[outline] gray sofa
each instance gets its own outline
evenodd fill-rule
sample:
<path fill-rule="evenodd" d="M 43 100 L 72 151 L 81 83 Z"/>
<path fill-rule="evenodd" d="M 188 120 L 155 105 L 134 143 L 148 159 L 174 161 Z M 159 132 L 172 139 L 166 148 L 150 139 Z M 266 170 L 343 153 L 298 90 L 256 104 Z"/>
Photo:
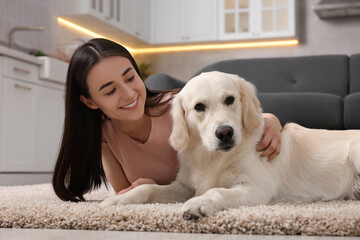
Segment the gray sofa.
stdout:
<path fill-rule="evenodd" d="M 217 62 L 206 67 L 197 72 L 194 76 L 206 71 L 220 71 L 235 74 L 237 74 L 256 85 L 258 92 L 258 97 L 261 103 L 263 111 L 275 114 L 279 119 L 283 125 L 287 122 L 295 122 L 310 128 L 333 129 L 339 130 L 344 129 L 360 129 L 360 54 L 350 55 L 328 55 L 280 58 L 238 59 Z M 164 90 L 181 87 L 185 85 L 185 81 L 181 81 L 164 74 L 153 74 L 144 82 L 149 89 L 158 90 Z"/>

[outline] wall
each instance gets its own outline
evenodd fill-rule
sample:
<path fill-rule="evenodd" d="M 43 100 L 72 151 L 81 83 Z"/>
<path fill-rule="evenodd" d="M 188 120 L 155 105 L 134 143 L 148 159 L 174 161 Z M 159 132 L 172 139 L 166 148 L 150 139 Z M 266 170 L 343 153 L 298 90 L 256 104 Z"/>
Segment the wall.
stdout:
<path fill-rule="evenodd" d="M 15 48 L 23 50 L 41 50 L 50 54 L 54 52 L 56 41 L 54 41 L 58 35 L 56 18 L 58 6 L 57 8 L 58 1 L 54 0 L 0 0 L 0 41 L 1 45 L 8 46 L 8 38 L 11 28 L 19 26 L 44 26 L 45 30 L 41 32 L 35 31 L 23 31 L 15 33 Z"/>
<path fill-rule="evenodd" d="M 58 25 L 57 20 L 59 9 L 60 1 L 56 0 L 0 0 L 0 45 L 8 46 L 9 42 L 9 32 L 13 27 L 24 26 L 30 27 L 41 26 L 45 27 L 45 31 L 22 31 L 16 32 L 14 36 L 15 42 L 15 49 L 27 52 L 37 50 L 41 50 L 45 53 L 59 58 L 59 51 L 63 46 L 71 43 L 77 39 L 87 39 L 87 36 L 70 30 Z"/>
<path fill-rule="evenodd" d="M 226 59 L 243 58 L 277 57 L 284 56 L 296 56 L 326 54 L 351 54 L 360 52 L 360 17 L 325 20 L 320 20 L 311 8 L 319 1 L 317 0 L 298 0 L 299 3 L 298 14 L 300 45 L 293 47 L 238 49 L 172 53 L 150 54 L 135 56 L 138 63 L 143 62 L 152 63 L 152 71 L 157 72 L 166 73 L 185 81 L 187 80 L 201 68 L 211 63 Z M 59 55 L 58 49 L 64 45 L 68 44 L 77 39 L 86 39 L 86 36 L 75 32 L 57 24 L 56 19 L 58 12 L 60 1 L 54 0 L 0 0 L 0 44 L 4 45 L 8 45 L 8 35 L 11 28 L 15 26 L 36 26 L 41 25 L 46 27 L 45 32 L 20 32 L 16 33 L 15 38 L 16 47 L 23 49 L 40 49 L 49 54 L 54 55 Z"/>

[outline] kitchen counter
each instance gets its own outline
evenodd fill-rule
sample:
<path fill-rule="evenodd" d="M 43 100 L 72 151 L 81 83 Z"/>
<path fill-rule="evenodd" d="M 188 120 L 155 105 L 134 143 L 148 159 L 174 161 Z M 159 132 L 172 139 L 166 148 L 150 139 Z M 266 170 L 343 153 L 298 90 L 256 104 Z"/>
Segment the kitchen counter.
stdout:
<path fill-rule="evenodd" d="M 40 79 L 52 81 L 60 83 L 65 84 L 68 65 L 68 63 L 59 60 L 48 56 L 36 57 L 4 46 L 0 46 L 0 55 L 10 57 L 22 61 L 37 65 L 39 66 L 39 77 Z"/>
<path fill-rule="evenodd" d="M 44 64 L 44 60 L 39 59 L 36 57 L 13 49 L 7 48 L 9 47 L 0 46 L 0 55 L 2 55 L 10 57 L 23 61 L 38 65 L 40 65 L 40 66 Z"/>

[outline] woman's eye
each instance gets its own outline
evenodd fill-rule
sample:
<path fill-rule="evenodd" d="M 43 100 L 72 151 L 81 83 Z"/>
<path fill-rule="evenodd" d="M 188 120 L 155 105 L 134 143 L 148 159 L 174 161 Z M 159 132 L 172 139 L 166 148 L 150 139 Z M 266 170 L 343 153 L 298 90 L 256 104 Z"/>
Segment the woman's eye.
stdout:
<path fill-rule="evenodd" d="M 226 98 L 224 102 L 226 104 L 224 105 L 229 105 L 233 104 L 234 100 L 234 97 L 230 96 Z"/>
<path fill-rule="evenodd" d="M 108 95 L 108 96 L 113 94 L 115 92 L 116 88 L 114 88 L 114 89 L 107 93 L 106 95 Z"/>
<path fill-rule="evenodd" d="M 133 76 L 129 78 L 126 82 L 131 82 L 134 78 L 134 76 Z"/>
<path fill-rule="evenodd" d="M 194 108 L 197 112 L 201 112 L 205 111 L 206 107 L 204 104 L 200 103 L 199 103 L 197 104 L 196 104 Z"/>

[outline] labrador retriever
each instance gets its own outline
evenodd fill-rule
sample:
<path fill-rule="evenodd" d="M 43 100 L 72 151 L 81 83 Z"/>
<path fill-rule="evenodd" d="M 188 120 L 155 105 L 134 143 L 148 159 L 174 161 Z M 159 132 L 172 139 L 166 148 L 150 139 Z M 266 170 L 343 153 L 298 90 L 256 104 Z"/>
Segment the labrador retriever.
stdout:
<path fill-rule="evenodd" d="M 264 121 L 262 117 L 262 111 L 253 85 L 236 75 L 217 72 L 207 72 L 193 78 L 186 85 L 174 98 L 172 104 L 173 129 L 170 138 L 170 143 L 178 152 L 180 167 L 176 180 L 168 185 L 142 185 L 124 194 L 106 199 L 101 203 L 102 207 L 118 204 L 147 203 L 164 203 L 185 202 L 182 206 L 182 216 L 186 219 L 194 219 L 207 216 L 224 209 L 264 204 L 274 201 L 325 201 L 337 199 L 357 199 L 360 195 L 360 130 L 333 131 L 316 129 L 309 129 L 293 123 L 286 124 L 281 133 L 281 152 L 274 160 L 268 161 L 260 156 L 255 147 L 262 137 Z"/>

